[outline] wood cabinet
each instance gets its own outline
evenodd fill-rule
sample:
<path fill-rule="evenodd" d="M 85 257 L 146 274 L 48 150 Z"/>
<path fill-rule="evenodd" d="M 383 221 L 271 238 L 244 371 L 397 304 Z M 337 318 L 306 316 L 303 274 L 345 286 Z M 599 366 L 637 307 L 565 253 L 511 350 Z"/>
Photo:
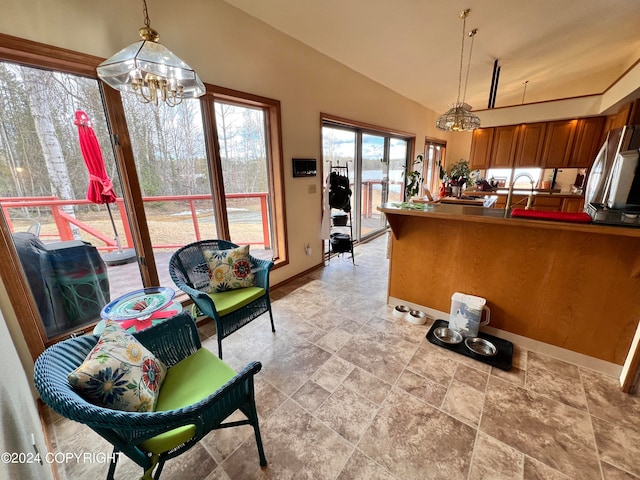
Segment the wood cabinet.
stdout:
<path fill-rule="evenodd" d="M 514 167 L 528 167 L 540 165 L 543 149 L 547 125 L 546 121 L 541 123 L 521 124 L 518 134 L 515 158 Z"/>
<path fill-rule="evenodd" d="M 494 133 L 495 128 L 483 128 L 474 130 L 473 133 L 470 157 L 470 167 L 472 170 L 479 169 L 485 169 L 489 168 L 489 161 L 491 153 Z"/>
<path fill-rule="evenodd" d="M 489 166 L 495 168 L 511 168 L 513 165 L 516 149 L 517 138 L 519 127 L 517 124 L 512 126 L 508 126 L 496 127 L 493 136 L 493 141 L 491 151 L 491 156 L 489 160 Z"/>
<path fill-rule="evenodd" d="M 584 198 L 579 196 L 560 194 L 539 194 L 534 196 L 533 209 L 541 211 L 566 212 L 573 213 L 582 212 L 584 205 Z M 528 199 L 528 195 L 520 193 L 512 194 L 512 208 L 525 208 Z M 507 195 L 501 193 L 492 208 L 505 209 Z"/>
<path fill-rule="evenodd" d="M 590 168 L 600 147 L 601 147 L 603 139 L 603 131 L 606 117 L 592 117 L 578 120 L 576 132 L 575 140 L 567 166 L 574 168 Z"/>
<path fill-rule="evenodd" d="M 577 124 L 577 120 L 563 120 L 561 121 L 548 122 L 547 126 L 541 162 L 539 166 L 543 168 L 551 168 L 567 166 L 569 161 Z"/>
<path fill-rule="evenodd" d="M 584 198 L 574 197 L 566 197 L 562 199 L 562 204 L 561 211 L 563 212 L 576 213 L 584 211 Z"/>
<path fill-rule="evenodd" d="M 475 169 L 523 167 L 556 168 L 566 167 L 573 168 L 587 168 L 591 166 L 611 119 L 603 116 L 586 118 L 475 129 L 473 134 L 470 157 L 470 168 Z"/>

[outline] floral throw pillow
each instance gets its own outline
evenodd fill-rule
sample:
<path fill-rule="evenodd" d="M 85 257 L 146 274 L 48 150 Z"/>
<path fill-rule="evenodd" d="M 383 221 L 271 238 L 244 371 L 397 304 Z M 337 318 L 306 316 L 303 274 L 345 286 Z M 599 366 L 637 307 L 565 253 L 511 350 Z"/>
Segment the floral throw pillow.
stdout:
<path fill-rule="evenodd" d="M 249 245 L 233 248 L 235 249 L 217 250 L 204 249 L 203 253 L 208 265 L 210 274 L 210 285 L 209 292 L 212 293 L 254 286 L 255 282 L 254 275 L 251 271 L 251 265 L 249 255 Z"/>
<path fill-rule="evenodd" d="M 103 407 L 132 412 L 148 412 L 154 410 L 161 384 L 166 374 L 166 366 L 115 321 L 107 320 L 103 331 L 96 345 L 79 367 L 68 375 L 68 379 L 73 388 L 77 390 L 88 400 Z"/>

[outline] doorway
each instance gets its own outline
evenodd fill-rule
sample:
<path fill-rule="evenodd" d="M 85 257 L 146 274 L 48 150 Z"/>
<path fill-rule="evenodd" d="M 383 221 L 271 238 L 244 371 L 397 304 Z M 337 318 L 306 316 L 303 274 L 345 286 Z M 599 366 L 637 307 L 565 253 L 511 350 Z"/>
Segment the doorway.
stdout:
<path fill-rule="evenodd" d="M 332 166 L 347 166 L 352 197 L 353 239 L 359 242 L 377 235 L 386 229 L 386 220 L 383 213 L 376 210 L 378 206 L 388 202 L 402 202 L 404 193 L 404 181 L 403 172 L 410 159 L 414 137 L 396 132 L 380 130 L 355 124 L 347 124 L 323 117 L 322 135 L 323 147 L 323 162 L 327 173 Z"/>

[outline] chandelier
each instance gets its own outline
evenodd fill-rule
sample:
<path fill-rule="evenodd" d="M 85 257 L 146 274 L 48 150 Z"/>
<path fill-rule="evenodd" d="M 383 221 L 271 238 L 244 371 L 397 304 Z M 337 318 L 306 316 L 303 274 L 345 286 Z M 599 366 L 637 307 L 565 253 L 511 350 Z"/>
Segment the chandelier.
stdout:
<path fill-rule="evenodd" d="M 470 12 L 469 8 L 460 13 L 459 18 L 463 20 L 462 35 L 462 43 L 461 50 L 457 100 L 454 104 L 450 105 L 450 109 L 438 118 L 436 124 L 437 129 L 447 131 L 469 131 L 480 127 L 480 119 L 471 112 L 472 107 L 465 102 L 471 56 L 473 48 L 473 42 L 478 30 L 474 29 L 467 34 L 471 39 L 471 43 L 466 74 L 464 90 L 462 101 L 460 99 L 463 65 L 466 24 L 466 19 Z"/>
<path fill-rule="evenodd" d="M 157 105 L 159 101 L 164 102 L 170 106 L 178 105 L 186 98 L 196 98 L 204 95 L 206 89 L 194 70 L 160 43 L 158 32 L 150 27 L 150 22 L 147 10 L 146 0 L 143 0 L 144 21 L 145 26 L 139 29 L 139 33 L 143 40 L 130 45 L 103 62 L 97 68 L 97 73 L 100 79 L 115 89 L 124 92 L 133 92 L 141 103 L 153 103 Z"/>

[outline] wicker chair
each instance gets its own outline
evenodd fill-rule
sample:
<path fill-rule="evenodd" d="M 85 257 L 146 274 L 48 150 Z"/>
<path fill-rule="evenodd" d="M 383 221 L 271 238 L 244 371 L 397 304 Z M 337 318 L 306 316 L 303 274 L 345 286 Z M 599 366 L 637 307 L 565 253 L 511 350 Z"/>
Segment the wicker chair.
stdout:
<path fill-rule="evenodd" d="M 221 250 L 237 248 L 236 244 L 222 240 L 204 240 L 187 245 L 176 251 L 172 256 L 169 263 L 169 271 L 172 279 L 178 288 L 189 295 L 200 311 L 194 313 L 200 313 L 214 320 L 216 324 L 218 347 L 218 355 L 222 360 L 222 340 L 245 325 L 264 313 L 268 312 L 270 317 L 272 332 L 275 332 L 269 293 L 269 275 L 274 263 L 270 260 L 264 260 L 249 256 L 255 278 L 255 286 L 213 294 L 207 293 L 210 281 L 210 272 L 203 253 L 203 249 Z"/>
<path fill-rule="evenodd" d="M 195 403 L 171 410 L 145 413 L 119 411 L 100 407 L 88 402 L 71 388 L 67 375 L 80 365 L 98 341 L 98 336 L 87 335 L 63 341 L 45 350 L 36 361 L 34 383 L 44 403 L 64 417 L 89 426 L 114 446 L 107 479 L 113 480 L 119 452 L 124 454 L 144 469 L 143 479 L 150 479 L 155 467 L 155 479 L 159 478 L 165 461 L 181 454 L 193 446 L 211 430 L 248 424 L 253 425 L 261 467 L 266 464 L 259 428 L 254 396 L 254 375 L 262 369 L 260 362 L 251 362 L 243 370 L 221 385 L 216 385 L 212 378 L 216 376 L 216 365 L 228 375 L 228 367 L 214 355 L 202 348 L 195 323 L 189 313 L 183 312 L 163 322 L 133 335 L 168 367 L 167 382 L 172 368 L 184 358 L 199 359 L 199 369 L 193 369 L 193 362 L 187 375 L 181 368 L 185 362 L 176 367 L 172 388 L 179 392 L 182 384 L 187 391 L 197 390 L 201 399 Z M 241 411 L 248 419 L 223 423 L 233 412 Z M 160 438 L 164 449 L 170 446 L 169 450 L 159 451 Z"/>

